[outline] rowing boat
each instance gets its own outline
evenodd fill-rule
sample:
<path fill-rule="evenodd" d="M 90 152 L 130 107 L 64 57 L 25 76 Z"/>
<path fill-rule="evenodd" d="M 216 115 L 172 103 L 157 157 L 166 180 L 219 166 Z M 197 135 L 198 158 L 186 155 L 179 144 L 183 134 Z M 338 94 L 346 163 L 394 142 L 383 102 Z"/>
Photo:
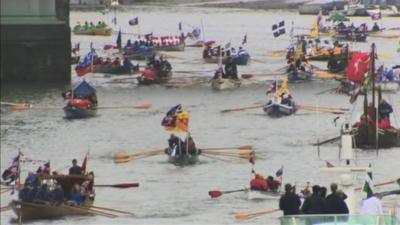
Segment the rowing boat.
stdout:
<path fill-rule="evenodd" d="M 89 35 L 106 36 L 110 36 L 112 33 L 112 28 L 91 28 L 93 29 L 81 30 L 75 30 L 73 31 L 75 35 Z"/>
<path fill-rule="evenodd" d="M 175 45 L 168 45 L 154 46 L 154 47 L 156 51 L 184 51 L 185 45 L 185 43 L 183 42 Z"/>
<path fill-rule="evenodd" d="M 267 191 L 262 191 L 256 190 L 246 189 L 245 194 L 247 195 L 247 199 L 250 200 L 276 200 L 280 198 L 281 196 L 279 192 Z"/>
<path fill-rule="evenodd" d="M 183 166 L 196 164 L 199 160 L 200 151 L 197 149 L 192 150 L 194 151 L 186 151 L 183 147 L 181 153 L 178 149 L 178 146 L 175 146 L 174 149 L 167 148 L 166 154 L 168 155 L 168 162 L 173 164 L 177 166 Z"/>
<path fill-rule="evenodd" d="M 240 87 L 241 83 L 240 80 L 231 79 L 219 78 L 217 79 L 212 79 L 212 81 L 211 85 L 212 89 L 220 91 L 227 90 L 232 90 L 237 88 Z"/>

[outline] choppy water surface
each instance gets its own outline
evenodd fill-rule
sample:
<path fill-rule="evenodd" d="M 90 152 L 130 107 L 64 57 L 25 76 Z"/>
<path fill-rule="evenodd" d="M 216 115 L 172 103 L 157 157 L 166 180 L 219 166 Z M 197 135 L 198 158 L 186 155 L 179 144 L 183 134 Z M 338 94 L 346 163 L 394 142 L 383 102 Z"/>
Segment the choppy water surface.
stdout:
<path fill-rule="evenodd" d="M 152 109 L 143 111 L 133 109 L 101 110 L 98 117 L 82 120 L 65 120 L 61 109 L 64 104 L 60 94 L 67 87 L 47 85 L 2 85 L 1 100 L 11 102 L 30 102 L 37 106 L 48 106 L 61 108 L 57 110 L 32 110 L 12 113 L 8 108 L 1 108 L 1 170 L 5 169 L 19 150 L 33 158 L 51 160 L 52 169 L 58 169 L 70 164 L 72 157 L 81 161 L 89 148 L 91 156 L 89 167 L 96 173 L 96 183 L 116 183 L 132 181 L 140 182 L 139 189 L 128 189 L 96 188 L 96 205 L 110 207 L 134 212 L 136 216 L 124 216 L 114 219 L 99 217 L 70 217 L 54 221 L 37 221 L 30 224 L 231 224 L 235 223 L 254 224 L 278 224 L 279 212 L 246 222 L 236 222 L 233 216 L 235 212 L 260 210 L 278 207 L 278 201 L 248 201 L 243 193 L 228 194 L 212 200 L 206 193 L 211 189 L 232 190 L 248 186 L 251 168 L 250 163 L 232 164 L 201 157 L 201 164 L 182 168 L 168 164 L 164 155 L 115 165 L 110 158 L 113 153 L 121 150 L 132 152 L 166 147 L 169 134 L 160 125 L 161 119 L 171 106 L 180 103 L 191 112 L 190 129 L 199 147 L 214 147 L 253 144 L 259 158 L 254 169 L 263 175 L 274 174 L 279 167 L 284 166 L 284 182 L 291 182 L 303 187 L 306 181 L 326 185 L 337 178 L 333 174 L 321 174 L 318 169 L 325 166 L 325 158 L 338 166 L 338 147 L 334 144 L 321 147 L 321 157 L 317 156 L 317 150 L 311 143 L 339 135 L 339 125 L 335 127 L 333 120 L 337 115 L 299 111 L 296 115 L 280 119 L 272 119 L 264 115 L 261 109 L 225 114 L 220 113 L 221 109 L 265 102 L 265 81 L 258 80 L 232 92 L 214 92 L 207 83 L 189 88 L 176 89 L 159 86 L 138 87 L 130 76 L 107 77 L 102 74 L 93 74 L 86 77 L 96 87 L 100 104 L 104 106 L 123 105 L 145 102 L 155 104 Z M 199 25 L 203 21 L 206 39 L 220 40 L 224 43 L 231 41 L 233 46 L 238 46 L 244 34 L 248 36 L 247 48 L 255 59 L 266 63 L 254 62 L 249 66 L 239 68 L 240 73 L 271 71 L 284 66 L 284 59 L 267 57 L 268 51 L 284 49 L 288 43 L 288 38 L 273 39 L 270 29 L 272 24 L 284 19 L 289 23 L 293 20 L 296 27 L 308 27 L 316 18 L 283 11 L 255 11 L 231 9 L 175 8 L 138 7 L 123 10 L 117 14 L 121 30 L 126 33 L 144 33 L 167 34 L 176 33 L 179 21 L 183 21 L 184 27 L 188 32 L 189 25 Z M 300 104 L 318 104 L 335 107 L 350 107 L 347 97 L 330 93 L 316 97 L 315 93 L 337 86 L 334 81 L 316 81 L 289 86 L 295 99 Z M 357 150 L 358 165 L 365 166 L 372 162 L 376 182 L 398 177 L 400 166 L 400 148 L 392 148 L 378 153 Z M 202 80 L 208 80 L 217 66 L 201 63 L 201 49 L 188 48 L 183 52 L 173 52 L 168 54 L 178 57 L 170 60 L 175 71 L 196 71 L 192 73 L 175 73 L 174 77 L 195 77 Z M 390 66 L 400 61 L 400 57 L 395 51 L 397 41 L 371 38 L 369 42 L 375 42 L 379 51 L 391 56 L 384 63 Z M 81 42 L 81 49 L 88 48 L 91 40 L 96 48 L 100 48 L 105 44 L 115 42 L 116 37 L 93 37 L 72 35 L 72 43 Z M 112 15 L 92 12 L 71 12 L 71 25 L 78 21 L 103 20 L 111 21 Z M 398 93 L 386 96 L 393 104 L 398 116 L 400 109 L 400 97 Z M 14 215 L 9 211 L 1 214 L 1 224 L 7 224 Z M 127 21 L 138 15 L 141 26 L 130 27 Z M 396 25 L 396 18 L 386 19 L 381 23 L 388 28 Z M 7 204 L 13 196 L 1 194 L 1 206 Z M 371 18 L 353 18 L 356 24 L 366 21 L 371 25 Z M 367 50 L 370 44 L 353 44 L 353 48 Z M 391 198 L 385 201 L 385 207 L 392 206 L 397 199 Z M 338 123 L 351 119 L 351 115 L 341 115 Z M 133 35 L 125 34 L 122 39 L 124 43 Z M 26 165 L 24 173 L 37 167 Z M 73 73 L 73 82 L 80 79 Z M 398 127 L 400 119 L 394 115 Z"/>

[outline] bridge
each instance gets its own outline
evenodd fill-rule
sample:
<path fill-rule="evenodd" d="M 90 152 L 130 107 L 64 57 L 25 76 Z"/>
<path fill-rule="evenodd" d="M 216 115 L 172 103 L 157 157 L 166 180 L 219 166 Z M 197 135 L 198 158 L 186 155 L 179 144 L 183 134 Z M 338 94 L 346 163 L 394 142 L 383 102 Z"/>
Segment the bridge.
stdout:
<path fill-rule="evenodd" d="M 1 0 L 0 28 L 1 36 L 1 82 L 46 82 L 69 83 L 71 78 L 71 33 L 69 23 L 69 0 Z"/>

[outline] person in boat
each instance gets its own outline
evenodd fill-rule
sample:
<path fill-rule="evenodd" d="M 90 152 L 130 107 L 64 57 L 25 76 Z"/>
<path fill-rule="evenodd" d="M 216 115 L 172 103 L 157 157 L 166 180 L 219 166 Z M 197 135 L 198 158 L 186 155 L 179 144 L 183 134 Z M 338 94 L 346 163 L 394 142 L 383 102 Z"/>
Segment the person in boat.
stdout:
<path fill-rule="evenodd" d="M 120 58 L 118 57 L 116 57 L 112 64 L 115 66 L 120 66 L 121 64 Z"/>
<path fill-rule="evenodd" d="M 321 186 L 315 185 L 312 188 L 312 194 L 311 196 L 306 198 L 301 208 L 301 211 L 305 214 L 325 214 L 326 212 L 326 200 L 319 195 L 320 187 Z"/>
<path fill-rule="evenodd" d="M 268 184 L 266 180 L 262 175 L 256 173 L 254 178 L 250 181 L 250 189 L 253 190 L 264 191 L 268 191 Z"/>
<path fill-rule="evenodd" d="M 89 27 L 91 29 L 95 28 L 95 24 L 94 26 L 93 22 L 90 22 Z"/>
<path fill-rule="evenodd" d="M 283 211 L 284 216 L 291 215 L 296 215 L 300 214 L 300 210 L 301 202 L 300 198 L 295 192 L 295 187 L 292 187 L 290 183 L 285 184 L 285 194 L 280 198 L 279 205 L 279 209 Z"/>
<path fill-rule="evenodd" d="M 88 30 L 89 29 L 89 25 L 87 21 L 85 21 L 84 26 L 83 25 L 84 30 Z"/>
<path fill-rule="evenodd" d="M 379 103 L 378 109 L 380 118 L 383 119 L 390 119 L 390 115 L 393 111 L 393 109 L 391 105 L 384 99 L 381 99 Z"/>
<path fill-rule="evenodd" d="M 72 161 L 72 167 L 69 168 L 69 175 L 82 175 L 82 171 L 81 167 L 77 165 L 77 161 L 78 160 L 74 159 Z"/>
<path fill-rule="evenodd" d="M 372 31 L 377 32 L 375 31 L 380 31 L 380 28 L 378 24 L 376 23 L 378 22 L 375 22 L 372 28 Z"/>
<path fill-rule="evenodd" d="M 266 180 L 268 186 L 268 190 L 273 192 L 277 192 L 280 186 L 281 186 L 281 182 L 278 180 L 274 179 L 274 177 L 272 176 L 268 176 L 268 178 Z"/>
<path fill-rule="evenodd" d="M 51 191 L 50 196 L 51 202 L 56 205 L 59 205 L 63 203 L 65 198 L 65 194 L 63 189 L 60 184 L 55 184 L 55 188 Z"/>
<path fill-rule="evenodd" d="M 42 184 L 38 191 L 37 192 L 33 201 L 41 202 L 45 201 L 45 202 L 49 201 L 50 198 L 49 191 L 47 184 Z"/>
<path fill-rule="evenodd" d="M 213 79 L 215 79 L 213 80 L 219 79 L 225 76 L 224 73 L 222 66 L 219 66 L 221 67 L 217 67 L 219 68 L 215 71 Z"/>
<path fill-rule="evenodd" d="M 186 149 L 189 154 L 193 155 L 197 153 L 197 149 L 194 141 L 191 135 L 189 133 L 188 136 L 182 144 L 183 149 L 184 149 L 185 151 Z"/>
<path fill-rule="evenodd" d="M 35 192 L 31 184 L 29 184 L 25 183 L 23 189 L 19 191 L 19 195 L 18 196 L 21 201 L 26 202 L 32 202 L 35 196 Z"/>
<path fill-rule="evenodd" d="M 169 149 L 167 149 L 167 153 L 171 154 L 175 149 L 175 155 L 179 155 L 183 153 L 182 150 L 183 150 L 182 145 L 183 147 L 183 141 L 177 136 L 173 134 L 171 134 L 169 139 L 168 141 Z"/>
<path fill-rule="evenodd" d="M 211 56 L 212 52 L 211 47 L 210 45 L 206 45 L 203 51 L 202 57 L 204 58 L 202 59 L 211 58 Z"/>
<path fill-rule="evenodd" d="M 292 96 L 288 93 L 286 93 L 280 96 L 281 98 L 281 104 L 291 106 L 293 105 L 293 100 Z"/>
<path fill-rule="evenodd" d="M 238 77 L 237 66 L 233 58 L 230 54 L 230 51 L 228 51 L 225 65 L 225 78 L 223 75 L 223 78 L 238 80 L 239 79 Z"/>
<path fill-rule="evenodd" d="M 128 67 L 134 69 L 134 67 L 130 60 L 128 58 L 124 58 L 123 62 L 123 66 L 126 67 Z M 137 70 L 139 69 L 138 67 Z"/>
<path fill-rule="evenodd" d="M 330 193 L 326 198 L 326 213 L 329 214 L 348 214 L 349 210 L 344 200 L 348 197 L 342 192 L 343 191 L 338 190 L 338 187 L 336 183 L 332 183 L 330 187 L 331 191 L 331 195 Z"/>
<path fill-rule="evenodd" d="M 39 186 L 40 182 L 38 177 L 35 173 L 34 174 L 31 170 L 28 174 L 27 178 L 25 180 L 25 184 L 29 184 L 35 189 Z"/>
<path fill-rule="evenodd" d="M 77 205 L 82 205 L 85 201 L 86 199 L 84 187 L 83 189 L 79 184 L 75 184 L 72 191 L 71 198 L 68 202 L 69 204 L 74 206 Z"/>

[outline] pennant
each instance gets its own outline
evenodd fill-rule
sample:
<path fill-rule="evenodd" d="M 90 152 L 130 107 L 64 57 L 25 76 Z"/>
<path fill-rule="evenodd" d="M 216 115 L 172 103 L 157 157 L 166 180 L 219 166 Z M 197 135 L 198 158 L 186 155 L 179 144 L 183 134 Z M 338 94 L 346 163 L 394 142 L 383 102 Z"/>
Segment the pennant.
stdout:
<path fill-rule="evenodd" d="M 331 168 L 336 167 L 328 161 L 324 161 L 326 162 L 326 166 L 327 168 Z"/>
<path fill-rule="evenodd" d="M 136 17 L 130 20 L 129 21 L 129 25 L 134 26 L 139 24 L 139 22 L 138 17 Z"/>
<path fill-rule="evenodd" d="M 350 81 L 361 83 L 364 79 L 364 74 L 368 71 L 370 59 L 370 57 L 369 53 L 365 52 L 353 52 L 352 57 L 352 58 L 349 63 L 348 68 L 347 74 Z"/>
<path fill-rule="evenodd" d="M 84 160 L 83 160 L 81 168 L 82 172 L 82 174 L 86 174 L 87 172 L 88 163 L 89 157 L 89 151 L 88 151 L 85 156 Z"/>
<path fill-rule="evenodd" d="M 275 177 L 282 177 L 283 173 L 283 165 L 281 168 L 277 170 L 275 175 L 277 176 Z"/>
<path fill-rule="evenodd" d="M 242 41 L 242 45 L 243 45 L 247 43 L 247 34 L 245 34 Z"/>
<path fill-rule="evenodd" d="M 122 47 L 122 43 L 121 30 L 119 30 L 118 36 L 116 42 L 117 48 L 121 49 Z"/>
<path fill-rule="evenodd" d="M 374 189 L 372 188 L 374 187 L 372 179 L 372 173 L 370 172 L 369 171 L 366 175 L 365 179 L 365 183 L 363 187 L 363 191 L 366 192 L 367 196 L 368 199 L 370 197 L 373 196 Z"/>
<path fill-rule="evenodd" d="M 182 22 L 179 22 L 178 27 L 178 28 L 181 32 L 182 28 Z"/>

